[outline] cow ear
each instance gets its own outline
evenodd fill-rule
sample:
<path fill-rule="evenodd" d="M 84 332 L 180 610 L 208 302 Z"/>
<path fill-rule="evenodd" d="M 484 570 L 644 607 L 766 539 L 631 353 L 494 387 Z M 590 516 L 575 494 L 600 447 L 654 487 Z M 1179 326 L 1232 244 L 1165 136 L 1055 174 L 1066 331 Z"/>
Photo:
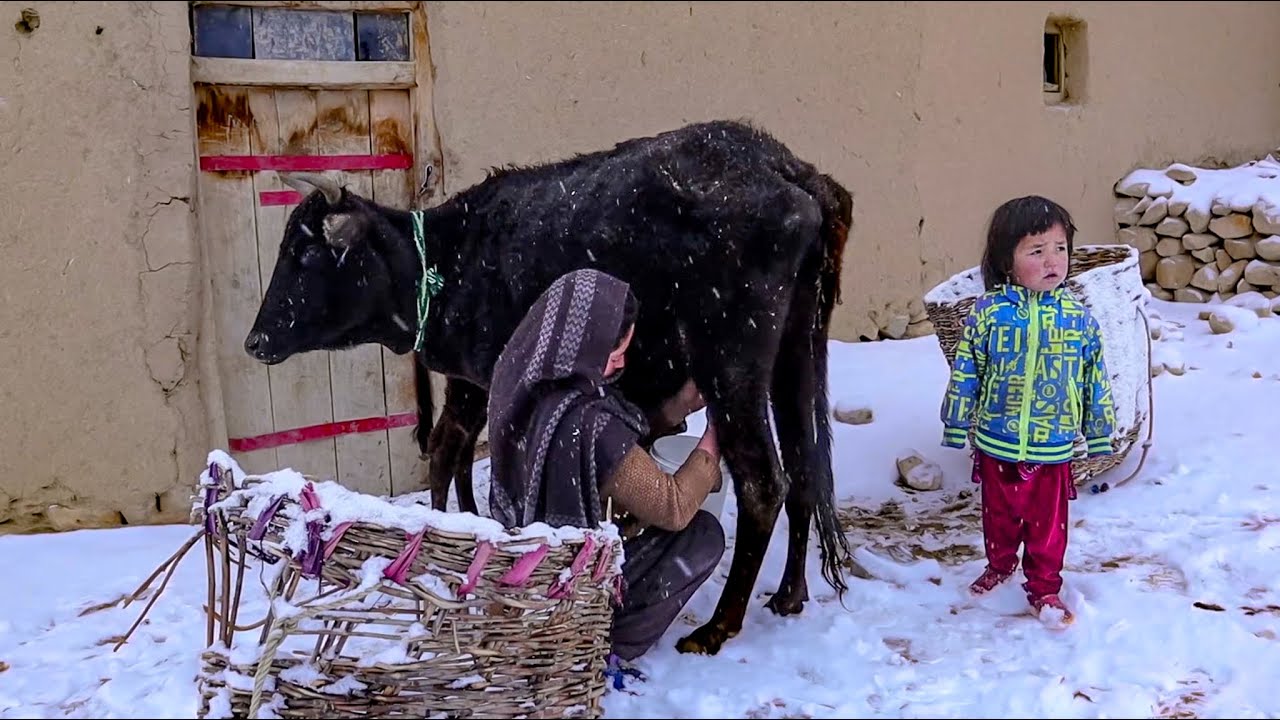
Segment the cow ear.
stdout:
<path fill-rule="evenodd" d="M 327 215 L 323 221 L 325 241 L 331 246 L 341 250 L 346 250 L 358 244 L 363 240 L 366 229 L 366 223 L 363 217 L 356 213 L 339 213 Z"/>

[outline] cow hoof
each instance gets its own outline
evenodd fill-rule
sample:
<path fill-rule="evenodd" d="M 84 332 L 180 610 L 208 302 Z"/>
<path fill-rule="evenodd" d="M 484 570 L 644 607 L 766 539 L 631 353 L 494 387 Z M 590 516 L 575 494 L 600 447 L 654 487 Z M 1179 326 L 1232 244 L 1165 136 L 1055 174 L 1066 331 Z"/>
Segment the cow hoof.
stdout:
<path fill-rule="evenodd" d="M 698 628 L 688 635 L 677 642 L 676 647 L 679 653 L 693 653 L 707 655 L 716 655 L 724 643 L 731 635 L 716 623 L 709 623 Z"/>
<path fill-rule="evenodd" d="M 766 607 L 775 614 L 780 616 L 797 615 L 802 613 L 806 597 L 802 596 L 798 596 L 794 593 L 786 593 L 780 592 L 773 595 L 766 603 Z"/>

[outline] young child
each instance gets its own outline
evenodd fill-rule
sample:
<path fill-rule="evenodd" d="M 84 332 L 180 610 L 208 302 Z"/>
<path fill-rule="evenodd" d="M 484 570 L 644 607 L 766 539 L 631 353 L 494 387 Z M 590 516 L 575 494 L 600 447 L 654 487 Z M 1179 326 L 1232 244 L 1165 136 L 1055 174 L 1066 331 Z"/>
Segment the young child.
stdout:
<path fill-rule="evenodd" d="M 969 586 L 973 595 L 985 594 L 1013 576 L 1021 544 L 1027 599 L 1042 621 L 1069 624 L 1074 616 L 1058 596 L 1068 533 L 1068 502 L 1077 496 L 1069 465 L 1077 433 L 1082 430 L 1090 456 L 1111 454 L 1114 409 L 1098 324 L 1087 308 L 1064 288 L 1076 228 L 1069 213 L 1056 203 L 1035 195 L 1004 202 L 992 215 L 982 265 L 985 288 L 966 320 L 941 409 L 945 446 L 962 448 L 973 431 L 973 482 L 980 484 L 987 569 Z"/>

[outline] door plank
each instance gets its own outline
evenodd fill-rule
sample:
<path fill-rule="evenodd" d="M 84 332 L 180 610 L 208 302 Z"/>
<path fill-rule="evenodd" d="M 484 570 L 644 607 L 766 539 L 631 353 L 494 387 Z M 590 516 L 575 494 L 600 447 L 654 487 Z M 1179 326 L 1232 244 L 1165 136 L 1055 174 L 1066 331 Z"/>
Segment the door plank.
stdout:
<path fill-rule="evenodd" d="M 274 429 L 278 431 L 332 421 L 332 405 L 330 400 L 328 363 L 324 353 L 305 353 L 268 368 L 271 382 Z M 286 140 L 298 126 L 309 128 L 315 121 L 314 99 L 306 94 L 292 94 L 284 104 L 285 117 L 281 117 L 276 92 L 269 88 L 256 88 L 250 91 L 250 104 L 256 110 L 252 146 L 254 154 L 286 154 Z M 254 179 L 259 253 L 264 291 L 269 284 L 288 217 L 294 205 L 262 205 L 261 193 L 288 189 L 274 172 L 255 172 Z M 332 438 L 277 447 L 278 464 L 321 479 L 336 479 L 336 458 Z"/>
<path fill-rule="evenodd" d="M 334 420 L 342 420 L 385 416 L 387 412 L 381 349 L 377 344 L 366 344 L 329 354 Z M 317 119 L 315 135 L 318 154 L 366 154 L 371 152 L 369 125 L 369 92 L 361 90 L 318 90 L 316 94 Z M 346 488 L 377 495 L 388 495 L 391 490 L 388 432 L 381 431 L 335 437 L 339 480 Z M 351 190 L 366 197 L 373 195 L 371 171 L 345 171 L 339 175 Z"/>
<path fill-rule="evenodd" d="M 372 153 L 413 154 L 413 115 L 408 92 L 395 90 L 374 90 L 369 92 Z M 391 492 L 397 495 L 426 489 L 426 462 L 420 458 L 416 442 L 413 437 L 414 426 L 388 430 Z M 413 352 L 399 357 L 385 347 L 381 348 L 387 409 L 390 414 L 416 412 L 416 397 L 414 383 Z M 403 210 L 413 209 L 413 170 L 383 170 L 372 172 L 373 199 L 378 203 Z M 416 318 L 405 318 L 412 325 Z"/>
<path fill-rule="evenodd" d="M 244 352 L 243 341 L 254 320 L 261 292 L 252 177 L 247 173 L 234 172 L 224 173 L 198 172 L 199 234 L 208 249 L 217 359 L 228 438 L 255 436 L 272 431 L 271 392 L 267 369 Z M 245 89 L 196 86 L 198 155 L 242 155 L 250 153 L 250 132 L 253 122 L 248 93 Z M 232 455 L 247 473 L 266 473 L 277 468 L 277 450 L 269 448 Z"/>

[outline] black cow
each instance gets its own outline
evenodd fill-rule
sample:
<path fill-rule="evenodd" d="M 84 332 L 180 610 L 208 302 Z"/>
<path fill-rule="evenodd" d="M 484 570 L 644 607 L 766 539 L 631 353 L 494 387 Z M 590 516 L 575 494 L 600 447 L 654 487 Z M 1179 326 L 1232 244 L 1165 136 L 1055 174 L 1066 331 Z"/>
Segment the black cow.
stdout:
<path fill-rule="evenodd" d="M 799 613 L 808 597 L 805 567 L 811 520 L 816 521 L 824 579 L 844 597 L 843 563 L 853 564 L 835 514 L 827 391 L 827 327 L 839 293 L 842 254 L 851 220 L 850 193 L 765 132 L 744 123 L 718 121 L 692 125 L 546 165 L 493 170 L 486 179 L 425 212 L 425 256 L 443 277 L 443 288 L 429 303 L 424 346 L 418 354 L 421 450 L 428 455 L 433 506 L 443 510 L 451 478 L 457 477 L 461 509 L 475 512 L 470 473 L 477 436 L 486 421 L 487 388 L 496 359 L 527 309 L 554 279 L 573 268 L 593 267 L 629 282 L 641 305 L 621 390 L 656 419 L 660 405 L 692 376 L 714 418 L 740 507 L 730 576 L 711 621 L 678 643 L 679 650 L 713 653 L 738 632 L 783 501 L 791 528 L 785 570 L 768 607 L 780 615 Z M 423 275 L 410 212 L 378 205 L 318 175 L 295 175 L 285 181 L 309 193 L 289 217 L 272 278 L 244 349 L 263 363 L 278 363 L 297 353 L 378 343 L 401 355 L 413 350 L 417 328 L 417 286 Z M 429 369 L 448 377 L 442 419 L 432 428 L 432 406 L 424 373 Z M 770 431 L 770 405 L 776 419 L 781 462 Z M 673 430 L 656 426 L 654 437 Z"/>

